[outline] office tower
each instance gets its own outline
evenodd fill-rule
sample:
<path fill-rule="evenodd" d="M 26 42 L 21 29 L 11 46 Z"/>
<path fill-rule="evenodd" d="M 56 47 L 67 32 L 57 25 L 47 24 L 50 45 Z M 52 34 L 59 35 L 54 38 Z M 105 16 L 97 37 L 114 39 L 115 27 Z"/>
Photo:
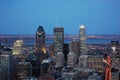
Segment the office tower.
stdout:
<path fill-rule="evenodd" d="M 80 40 L 79 38 L 80 42 L 80 54 L 82 55 L 86 55 L 87 54 L 86 47 L 86 29 L 84 25 L 81 25 L 80 28 L 79 36 Z"/>
<path fill-rule="evenodd" d="M 100 73 L 102 77 L 106 74 L 102 74 L 105 72 L 105 69 L 103 60 L 103 56 L 101 55 L 81 55 L 79 58 L 79 65 L 80 77 L 83 78 L 81 77 L 85 78 L 87 76 L 88 78 L 89 75 L 87 74 L 90 74 L 92 72 L 96 72 Z"/>
<path fill-rule="evenodd" d="M 0 56 L 0 80 L 14 80 L 14 68 L 15 64 L 14 66 L 14 61 L 11 49 L 7 48 L 4 48 L 1 55 Z"/>
<path fill-rule="evenodd" d="M 32 64 L 29 62 L 19 62 L 16 66 L 16 76 L 18 80 L 24 79 L 28 77 L 31 77 L 32 75 Z"/>
<path fill-rule="evenodd" d="M 54 44 L 50 44 L 52 45 L 49 45 L 49 52 L 50 56 L 53 56 L 54 54 Z"/>
<path fill-rule="evenodd" d="M 69 49 L 71 53 L 72 51 L 75 55 L 75 62 L 79 63 L 78 62 L 80 54 L 78 53 L 80 53 L 79 48 L 79 42 L 75 41 L 73 41 L 69 43 Z"/>
<path fill-rule="evenodd" d="M 120 48 L 119 41 L 111 41 L 112 54 L 112 57 L 116 58 L 120 57 L 120 53 L 119 55 L 120 51 Z"/>
<path fill-rule="evenodd" d="M 12 52 L 13 50 L 13 55 L 18 55 L 23 54 L 24 43 L 23 40 L 16 40 L 16 43 L 15 41 L 13 45 L 13 49 Z"/>
<path fill-rule="evenodd" d="M 111 67 L 119 70 L 120 72 L 120 46 L 119 41 L 111 41 L 111 48 L 113 49 L 112 52 L 112 56 L 111 54 L 112 59 L 111 62 L 112 60 L 111 65 L 112 63 Z"/>
<path fill-rule="evenodd" d="M 82 68 L 87 68 L 87 61 L 88 55 L 81 55 L 79 58 L 79 67 Z"/>
<path fill-rule="evenodd" d="M 68 66 L 73 67 L 75 66 L 75 53 L 71 52 L 69 52 L 68 57 Z"/>
<path fill-rule="evenodd" d="M 62 28 L 55 27 L 57 28 L 54 28 L 54 54 L 57 54 L 59 52 L 63 52 L 63 48 L 64 40 L 64 28 L 60 27 Z"/>
<path fill-rule="evenodd" d="M 65 63 L 66 61 L 67 62 L 69 50 L 69 44 L 65 43 L 63 45 L 63 51 L 64 57 Z M 68 63 L 66 63 L 66 64 L 67 64 Z"/>
<path fill-rule="evenodd" d="M 58 52 L 55 56 L 55 59 L 56 67 L 62 67 L 64 64 L 64 54 L 62 52 Z"/>
<path fill-rule="evenodd" d="M 27 61 L 31 63 L 32 65 L 32 76 L 37 77 L 41 76 L 40 75 L 40 70 L 41 62 L 38 57 L 38 56 L 34 54 L 30 54 L 27 59 Z"/>
<path fill-rule="evenodd" d="M 40 71 L 41 76 L 45 75 L 49 70 L 51 60 L 49 59 L 51 58 L 48 58 L 46 59 L 41 62 Z"/>
<path fill-rule="evenodd" d="M 36 32 L 36 52 L 39 52 L 46 53 L 46 41 L 45 43 L 46 39 L 46 34 L 42 26 L 39 26 Z"/>
<path fill-rule="evenodd" d="M 89 55 L 87 58 L 87 67 L 91 69 L 93 69 L 98 72 L 100 73 L 104 73 L 105 69 L 103 60 L 104 56 L 102 55 Z"/>

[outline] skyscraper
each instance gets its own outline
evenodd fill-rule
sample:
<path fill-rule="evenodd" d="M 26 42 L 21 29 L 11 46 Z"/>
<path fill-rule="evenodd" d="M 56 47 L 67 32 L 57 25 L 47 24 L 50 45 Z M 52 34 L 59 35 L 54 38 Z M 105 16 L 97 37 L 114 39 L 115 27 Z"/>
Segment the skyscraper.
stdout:
<path fill-rule="evenodd" d="M 11 49 L 7 48 L 4 48 L 1 55 L 0 56 L 0 80 L 13 80 L 14 76 L 14 68 L 15 64 L 14 66 L 14 60 Z"/>
<path fill-rule="evenodd" d="M 46 45 L 45 41 L 46 35 L 44 30 L 42 26 L 39 26 L 36 33 L 36 51 L 39 52 L 46 53 L 46 50 L 45 45 Z"/>
<path fill-rule="evenodd" d="M 79 59 L 80 54 L 78 53 L 80 53 L 79 46 L 79 42 L 77 41 L 73 41 L 69 43 L 69 49 L 71 53 L 72 51 L 75 55 L 75 61 L 76 63 Z"/>
<path fill-rule="evenodd" d="M 16 55 L 23 54 L 24 43 L 23 40 L 16 40 L 16 42 L 14 42 L 13 47 L 13 55 Z"/>
<path fill-rule="evenodd" d="M 119 65 L 120 61 L 120 46 L 119 41 L 111 41 L 112 55 L 111 54 L 112 57 L 111 62 L 112 60 L 111 64 L 112 68 L 118 69 L 120 73 L 120 63 Z"/>
<path fill-rule="evenodd" d="M 59 52 L 63 52 L 63 48 L 64 40 L 64 28 L 60 27 L 61 28 L 56 27 L 55 29 L 54 27 L 54 54 L 58 53 Z"/>
<path fill-rule="evenodd" d="M 86 47 L 86 30 L 84 25 L 81 25 L 80 28 L 79 36 L 80 40 L 79 38 L 80 42 L 80 54 L 82 55 L 86 55 L 87 54 Z"/>

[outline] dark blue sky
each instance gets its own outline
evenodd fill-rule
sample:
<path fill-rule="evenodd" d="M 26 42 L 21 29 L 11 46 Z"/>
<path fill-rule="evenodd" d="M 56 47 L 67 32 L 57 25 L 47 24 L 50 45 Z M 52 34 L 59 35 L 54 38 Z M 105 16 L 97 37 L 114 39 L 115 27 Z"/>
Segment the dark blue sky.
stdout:
<path fill-rule="evenodd" d="M 79 30 L 79 26 L 80 24 L 84 24 L 86 26 L 87 34 L 120 34 L 120 0 L 0 0 L 0 34 L 35 34 L 36 31 L 39 25 L 42 25 L 44 28 L 47 34 L 53 34 L 53 29 L 56 25 L 57 27 L 57 15 L 58 17 L 58 25 L 64 27 L 65 33 L 66 34 L 78 34 Z"/>

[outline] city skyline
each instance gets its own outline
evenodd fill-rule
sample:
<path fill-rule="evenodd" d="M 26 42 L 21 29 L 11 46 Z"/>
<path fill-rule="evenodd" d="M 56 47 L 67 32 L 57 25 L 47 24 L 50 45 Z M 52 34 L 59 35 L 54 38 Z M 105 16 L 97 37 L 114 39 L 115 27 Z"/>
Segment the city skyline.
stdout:
<path fill-rule="evenodd" d="M 30 0 L 22 0 L 18 1 L 14 0 L 9 1 L 5 0 L 0 0 L 0 12 L 1 10 L 0 17 L 0 24 L 1 30 L 0 34 L 35 34 L 35 32 L 38 26 L 43 26 L 46 32 L 46 34 L 53 34 L 54 30 L 53 32 L 54 27 L 61 26 L 59 27 L 64 27 L 65 34 L 78 34 L 79 32 L 79 25 L 83 25 L 82 24 L 86 26 L 87 34 L 119 34 L 120 24 L 120 15 L 119 17 L 120 11 L 119 9 L 120 5 L 120 1 L 118 0 L 112 0 L 106 1 L 108 0 L 102 0 L 98 1 L 94 0 L 86 1 L 88 0 L 70 0 L 72 1 L 66 0 L 67 1 L 61 0 L 53 0 L 49 1 L 45 0 L 38 0 L 34 1 Z"/>

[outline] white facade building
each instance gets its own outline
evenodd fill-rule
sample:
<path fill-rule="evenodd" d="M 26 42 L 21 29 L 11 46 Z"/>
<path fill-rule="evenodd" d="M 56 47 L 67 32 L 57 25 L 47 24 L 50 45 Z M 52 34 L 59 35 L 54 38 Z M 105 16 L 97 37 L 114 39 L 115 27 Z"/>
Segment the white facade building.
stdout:
<path fill-rule="evenodd" d="M 64 64 L 64 54 L 62 52 L 58 52 L 55 56 L 56 67 L 62 67 Z"/>
<path fill-rule="evenodd" d="M 75 53 L 71 52 L 69 52 L 68 57 L 68 66 L 73 67 L 75 66 Z"/>

